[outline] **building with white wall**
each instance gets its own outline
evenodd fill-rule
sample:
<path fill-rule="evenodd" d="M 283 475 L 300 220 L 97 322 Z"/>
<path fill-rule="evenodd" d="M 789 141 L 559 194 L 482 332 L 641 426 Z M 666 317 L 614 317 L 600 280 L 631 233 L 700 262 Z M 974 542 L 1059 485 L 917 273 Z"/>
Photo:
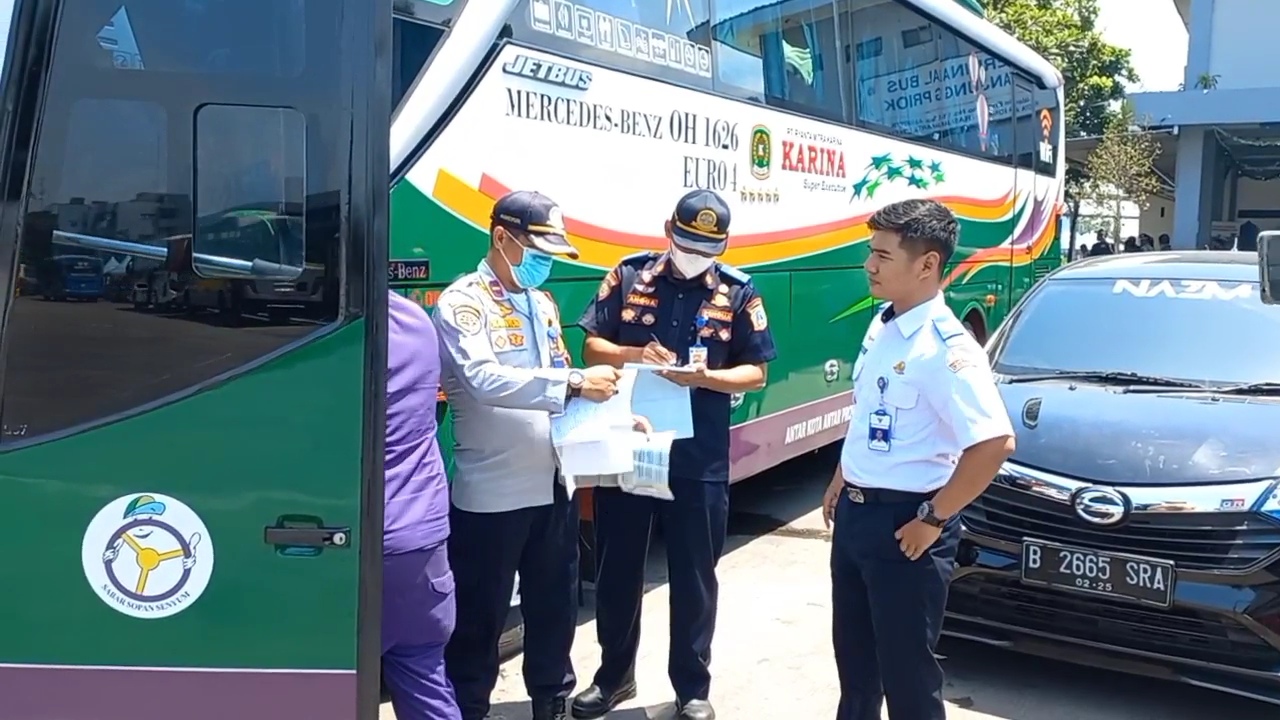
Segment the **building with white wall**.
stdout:
<path fill-rule="evenodd" d="M 1247 222 L 1260 229 L 1280 229 L 1280 64 L 1270 52 L 1276 43 L 1276 28 L 1280 27 L 1280 0 L 1172 0 L 1188 30 L 1188 45 L 1183 88 L 1177 91 L 1138 93 L 1131 97 L 1138 117 L 1158 129 L 1165 152 L 1158 165 L 1172 175 L 1172 198 L 1154 198 L 1142 215 L 1143 232 L 1169 232 L 1175 248 L 1204 247 L 1212 236 L 1225 234 Z"/>

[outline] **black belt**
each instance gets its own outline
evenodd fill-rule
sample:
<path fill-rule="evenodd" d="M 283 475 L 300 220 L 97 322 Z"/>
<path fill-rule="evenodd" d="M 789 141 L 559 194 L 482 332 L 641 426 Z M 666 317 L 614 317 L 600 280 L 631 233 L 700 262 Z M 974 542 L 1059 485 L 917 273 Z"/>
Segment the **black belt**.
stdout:
<path fill-rule="evenodd" d="M 937 494 L 937 490 L 925 492 L 911 492 L 888 489 L 863 487 L 846 484 L 846 493 L 852 502 L 871 504 L 921 502 L 931 499 Z"/>

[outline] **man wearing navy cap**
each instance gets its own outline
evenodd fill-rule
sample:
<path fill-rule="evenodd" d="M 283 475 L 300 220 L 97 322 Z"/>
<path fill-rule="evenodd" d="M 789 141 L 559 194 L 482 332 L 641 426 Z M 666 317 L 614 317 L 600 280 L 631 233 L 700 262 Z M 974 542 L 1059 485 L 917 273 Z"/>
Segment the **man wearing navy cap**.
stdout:
<path fill-rule="evenodd" d="M 644 253 L 625 258 L 603 281 L 579 323 L 588 333 L 583 357 L 587 362 L 620 365 L 627 362 L 690 365 L 694 372 L 664 374 L 669 380 L 691 387 L 695 437 L 673 442 L 670 459 L 671 501 L 629 495 L 615 487 L 598 487 L 593 494 L 596 532 L 597 631 L 603 659 L 592 685 L 573 700 L 572 711 L 576 718 L 597 718 L 636 694 L 634 675 L 645 564 L 654 519 L 659 516 L 667 539 L 671 600 L 670 675 L 681 719 L 706 720 L 716 717 L 709 700 L 709 666 L 718 590 L 715 569 L 725 541 L 729 491 L 730 395 L 764 388 L 767 364 L 777 356 L 764 305 L 748 274 L 714 259 L 726 252 L 731 211 L 717 193 L 697 189 L 681 198 L 664 227 L 669 246 L 665 253 Z"/>
<path fill-rule="evenodd" d="M 517 571 L 521 580 L 520 599 L 526 630 L 524 676 L 536 720 L 564 720 L 568 695 L 577 681 L 570 660 L 577 610 L 578 513 L 559 476 L 550 433 L 550 415 L 562 412 L 569 397 L 603 401 L 616 395 L 619 371 L 607 365 L 574 370 L 563 339 L 558 308 L 549 294 L 537 289 L 549 276 L 554 256 L 576 258 L 578 254 L 566 238 L 562 212 L 554 202 L 537 192 L 517 191 L 500 198 L 492 211 L 488 254 L 475 271 L 458 279 L 441 294 L 434 318 L 439 332 L 445 390 L 453 420 L 455 473 L 453 479 L 449 559 L 457 582 L 457 625 L 446 651 L 446 670 L 454 686 L 463 720 L 480 720 L 487 715 L 499 668 L 498 643 L 508 611 Z"/>

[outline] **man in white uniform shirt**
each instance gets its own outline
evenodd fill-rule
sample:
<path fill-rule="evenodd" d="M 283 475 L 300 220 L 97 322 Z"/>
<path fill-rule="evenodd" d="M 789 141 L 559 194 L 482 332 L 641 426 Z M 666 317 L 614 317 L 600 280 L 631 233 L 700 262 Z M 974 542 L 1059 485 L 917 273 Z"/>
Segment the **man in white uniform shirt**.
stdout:
<path fill-rule="evenodd" d="M 839 466 L 824 497 L 824 520 L 835 525 L 831 561 L 833 592 L 833 642 L 841 688 L 837 720 L 879 720 L 882 702 L 887 701 L 890 720 L 944 720 L 943 673 L 933 653 L 938 640 L 960 535 L 958 513 L 985 489 L 1014 448 L 1014 433 L 984 352 L 946 304 L 941 291 L 943 272 L 957 244 L 958 223 L 948 208 L 932 200 L 907 200 L 881 208 L 868 222 L 873 233 L 865 266 L 872 294 L 884 301 L 866 334 L 853 370 L 854 407 Z"/>

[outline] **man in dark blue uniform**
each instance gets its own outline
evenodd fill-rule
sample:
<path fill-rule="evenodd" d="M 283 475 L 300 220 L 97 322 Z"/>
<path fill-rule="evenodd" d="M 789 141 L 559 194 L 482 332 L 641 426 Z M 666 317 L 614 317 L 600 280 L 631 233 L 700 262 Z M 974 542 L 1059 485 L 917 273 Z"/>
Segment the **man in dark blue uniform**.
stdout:
<path fill-rule="evenodd" d="M 601 487 L 593 492 L 596 536 L 597 630 L 603 660 L 591 686 L 573 699 L 572 712 L 576 718 L 598 718 L 635 694 L 634 666 L 637 655 L 644 569 L 654 519 L 659 516 L 667 540 L 671 603 L 670 674 L 681 719 L 710 720 L 716 716 L 708 701 L 710 652 L 715 622 L 718 587 L 715 571 L 725 540 L 729 493 L 730 394 L 762 389 L 766 380 L 766 364 L 777 356 L 764 305 L 747 274 L 715 260 L 728 246 L 730 211 L 723 199 L 711 191 L 693 191 L 682 197 L 664 229 L 671 245 L 666 253 L 644 253 L 626 258 L 607 275 L 579 323 L 588 332 L 583 362 L 619 366 L 627 362 L 690 365 L 694 372 L 665 374 L 669 380 L 691 387 L 695 437 L 674 441 L 670 458 L 670 486 L 673 502 L 629 495 L 617 488 Z"/>

